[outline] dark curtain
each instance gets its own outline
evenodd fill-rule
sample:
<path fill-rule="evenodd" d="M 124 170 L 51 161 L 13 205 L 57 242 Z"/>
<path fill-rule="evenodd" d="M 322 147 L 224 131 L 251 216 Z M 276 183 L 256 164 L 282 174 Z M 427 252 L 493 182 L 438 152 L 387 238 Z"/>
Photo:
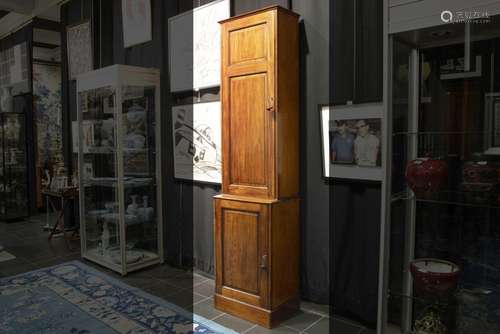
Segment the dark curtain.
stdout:
<path fill-rule="evenodd" d="M 356 183 L 351 181 L 336 181 L 331 186 L 330 196 L 331 226 L 330 230 L 331 242 L 331 304 L 335 313 L 353 317 L 367 324 L 375 325 L 376 321 L 377 309 L 379 250 L 379 231 L 381 193 L 379 184 Z"/>

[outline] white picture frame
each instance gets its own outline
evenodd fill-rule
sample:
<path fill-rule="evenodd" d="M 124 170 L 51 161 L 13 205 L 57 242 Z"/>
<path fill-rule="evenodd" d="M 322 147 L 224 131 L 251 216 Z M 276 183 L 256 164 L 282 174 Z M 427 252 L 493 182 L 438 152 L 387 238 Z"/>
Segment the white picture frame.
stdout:
<path fill-rule="evenodd" d="M 380 181 L 382 180 L 382 140 L 383 136 L 382 129 L 382 116 L 383 112 L 382 105 L 378 104 L 368 104 L 366 105 L 344 106 L 337 107 L 326 105 L 319 105 L 320 119 L 322 162 L 323 176 L 327 179 L 333 178 Z M 338 135 L 340 127 L 347 132 L 349 137 L 344 137 L 344 157 L 336 162 L 332 161 L 335 159 L 332 146 L 335 144 L 333 137 Z M 354 134 L 352 131 L 355 126 L 359 127 Z M 351 158 L 345 157 L 352 154 Z"/>
<path fill-rule="evenodd" d="M 124 47 L 127 48 L 136 45 L 148 42 L 152 40 L 152 23 L 151 0 L 122 0 L 122 12 L 123 34 Z"/>
<path fill-rule="evenodd" d="M 220 68 L 221 50 L 220 21 L 230 17 L 230 0 L 217 0 L 176 16 L 169 19 L 169 54 L 170 84 L 171 92 L 178 92 L 196 90 L 220 86 Z M 186 38 L 186 34 L 193 38 Z"/>
<path fill-rule="evenodd" d="M 70 80 L 75 80 L 78 75 L 88 72 L 93 70 L 93 58 L 92 35 L 91 21 L 84 21 L 84 22 L 74 25 L 68 27 L 66 32 L 67 40 L 68 75 Z"/>
<path fill-rule="evenodd" d="M 172 118 L 174 153 L 174 177 L 178 179 L 215 184 L 220 184 L 222 179 L 221 136 L 221 102 L 211 102 L 174 106 L 172 109 Z"/>

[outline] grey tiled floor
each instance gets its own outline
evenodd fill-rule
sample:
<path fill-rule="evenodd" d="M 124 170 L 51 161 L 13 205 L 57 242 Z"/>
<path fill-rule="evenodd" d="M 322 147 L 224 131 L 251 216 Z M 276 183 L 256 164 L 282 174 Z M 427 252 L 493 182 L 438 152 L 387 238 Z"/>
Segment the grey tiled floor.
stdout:
<path fill-rule="evenodd" d="M 355 323 L 336 317 L 329 319 L 329 307 L 304 301 L 301 306 L 301 310 L 292 318 L 282 323 L 280 327 L 269 330 L 217 310 L 213 306 L 214 280 L 197 273 L 192 273 L 164 265 L 157 266 L 133 273 L 124 277 L 85 260 L 85 263 L 92 266 L 109 275 L 182 307 L 199 315 L 240 333 L 251 334 L 282 334 L 286 333 L 319 334 L 371 334 L 372 332 Z M 71 244 L 73 250 L 69 250 L 68 246 L 62 238 L 53 239 L 49 244 L 47 240 L 47 232 L 42 231 L 41 226 L 44 222 L 44 217 L 39 217 L 32 220 L 7 224 L 0 222 L 0 242 L 5 246 L 6 250 L 16 256 L 15 260 L 0 263 L 0 277 L 5 277 L 77 259 L 81 261 L 78 241 Z"/>

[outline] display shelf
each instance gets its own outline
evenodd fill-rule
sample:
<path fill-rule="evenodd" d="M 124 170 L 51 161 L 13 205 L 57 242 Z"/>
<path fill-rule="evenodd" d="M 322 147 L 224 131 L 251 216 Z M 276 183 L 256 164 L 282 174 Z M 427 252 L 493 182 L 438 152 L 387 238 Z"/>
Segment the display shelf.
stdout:
<path fill-rule="evenodd" d="M 131 271 L 163 261 L 161 193 L 158 186 L 161 182 L 160 163 L 162 158 L 155 152 L 160 152 L 160 135 L 159 122 L 155 122 L 159 117 L 159 71 L 123 65 L 115 65 L 81 75 L 77 80 L 78 104 L 78 160 L 80 183 L 80 213 L 82 236 L 82 256 L 88 259 L 124 275 Z M 121 259 L 126 255 L 134 256 L 133 261 L 122 263 Z M 131 242 L 136 246 L 131 251 L 128 246 Z"/>
<path fill-rule="evenodd" d="M 84 180 L 83 183 L 85 187 L 108 187 L 115 188 L 119 186 L 119 181 L 115 179 L 111 180 L 110 178 L 94 178 L 96 179 Z M 152 178 L 132 178 L 126 179 L 126 177 L 123 181 L 124 186 L 128 188 L 154 186 L 156 185 Z"/>
<path fill-rule="evenodd" d="M 416 202 L 459 206 L 479 208 L 500 209 L 500 202 L 493 196 L 498 195 L 494 192 L 490 192 L 492 197 L 489 201 L 482 201 L 479 199 L 476 201 L 467 200 L 466 197 L 479 197 L 484 198 L 485 194 L 484 192 L 449 191 L 433 192 L 424 196 L 417 196 L 411 191 L 403 191 L 392 195 L 392 202 L 400 200 L 415 200 Z"/>

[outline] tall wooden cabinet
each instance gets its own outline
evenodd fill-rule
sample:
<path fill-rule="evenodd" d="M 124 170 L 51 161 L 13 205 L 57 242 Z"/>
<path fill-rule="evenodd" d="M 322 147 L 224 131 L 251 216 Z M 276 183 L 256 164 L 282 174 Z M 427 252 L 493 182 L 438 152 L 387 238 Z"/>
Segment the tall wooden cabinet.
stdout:
<path fill-rule="evenodd" d="M 298 15 L 288 10 L 274 6 L 222 21 L 222 80 L 221 88 L 222 110 L 222 194 L 215 197 L 216 290 L 215 307 L 266 327 L 271 327 L 298 308 L 299 286 L 299 132 L 298 127 L 299 113 Z"/>

